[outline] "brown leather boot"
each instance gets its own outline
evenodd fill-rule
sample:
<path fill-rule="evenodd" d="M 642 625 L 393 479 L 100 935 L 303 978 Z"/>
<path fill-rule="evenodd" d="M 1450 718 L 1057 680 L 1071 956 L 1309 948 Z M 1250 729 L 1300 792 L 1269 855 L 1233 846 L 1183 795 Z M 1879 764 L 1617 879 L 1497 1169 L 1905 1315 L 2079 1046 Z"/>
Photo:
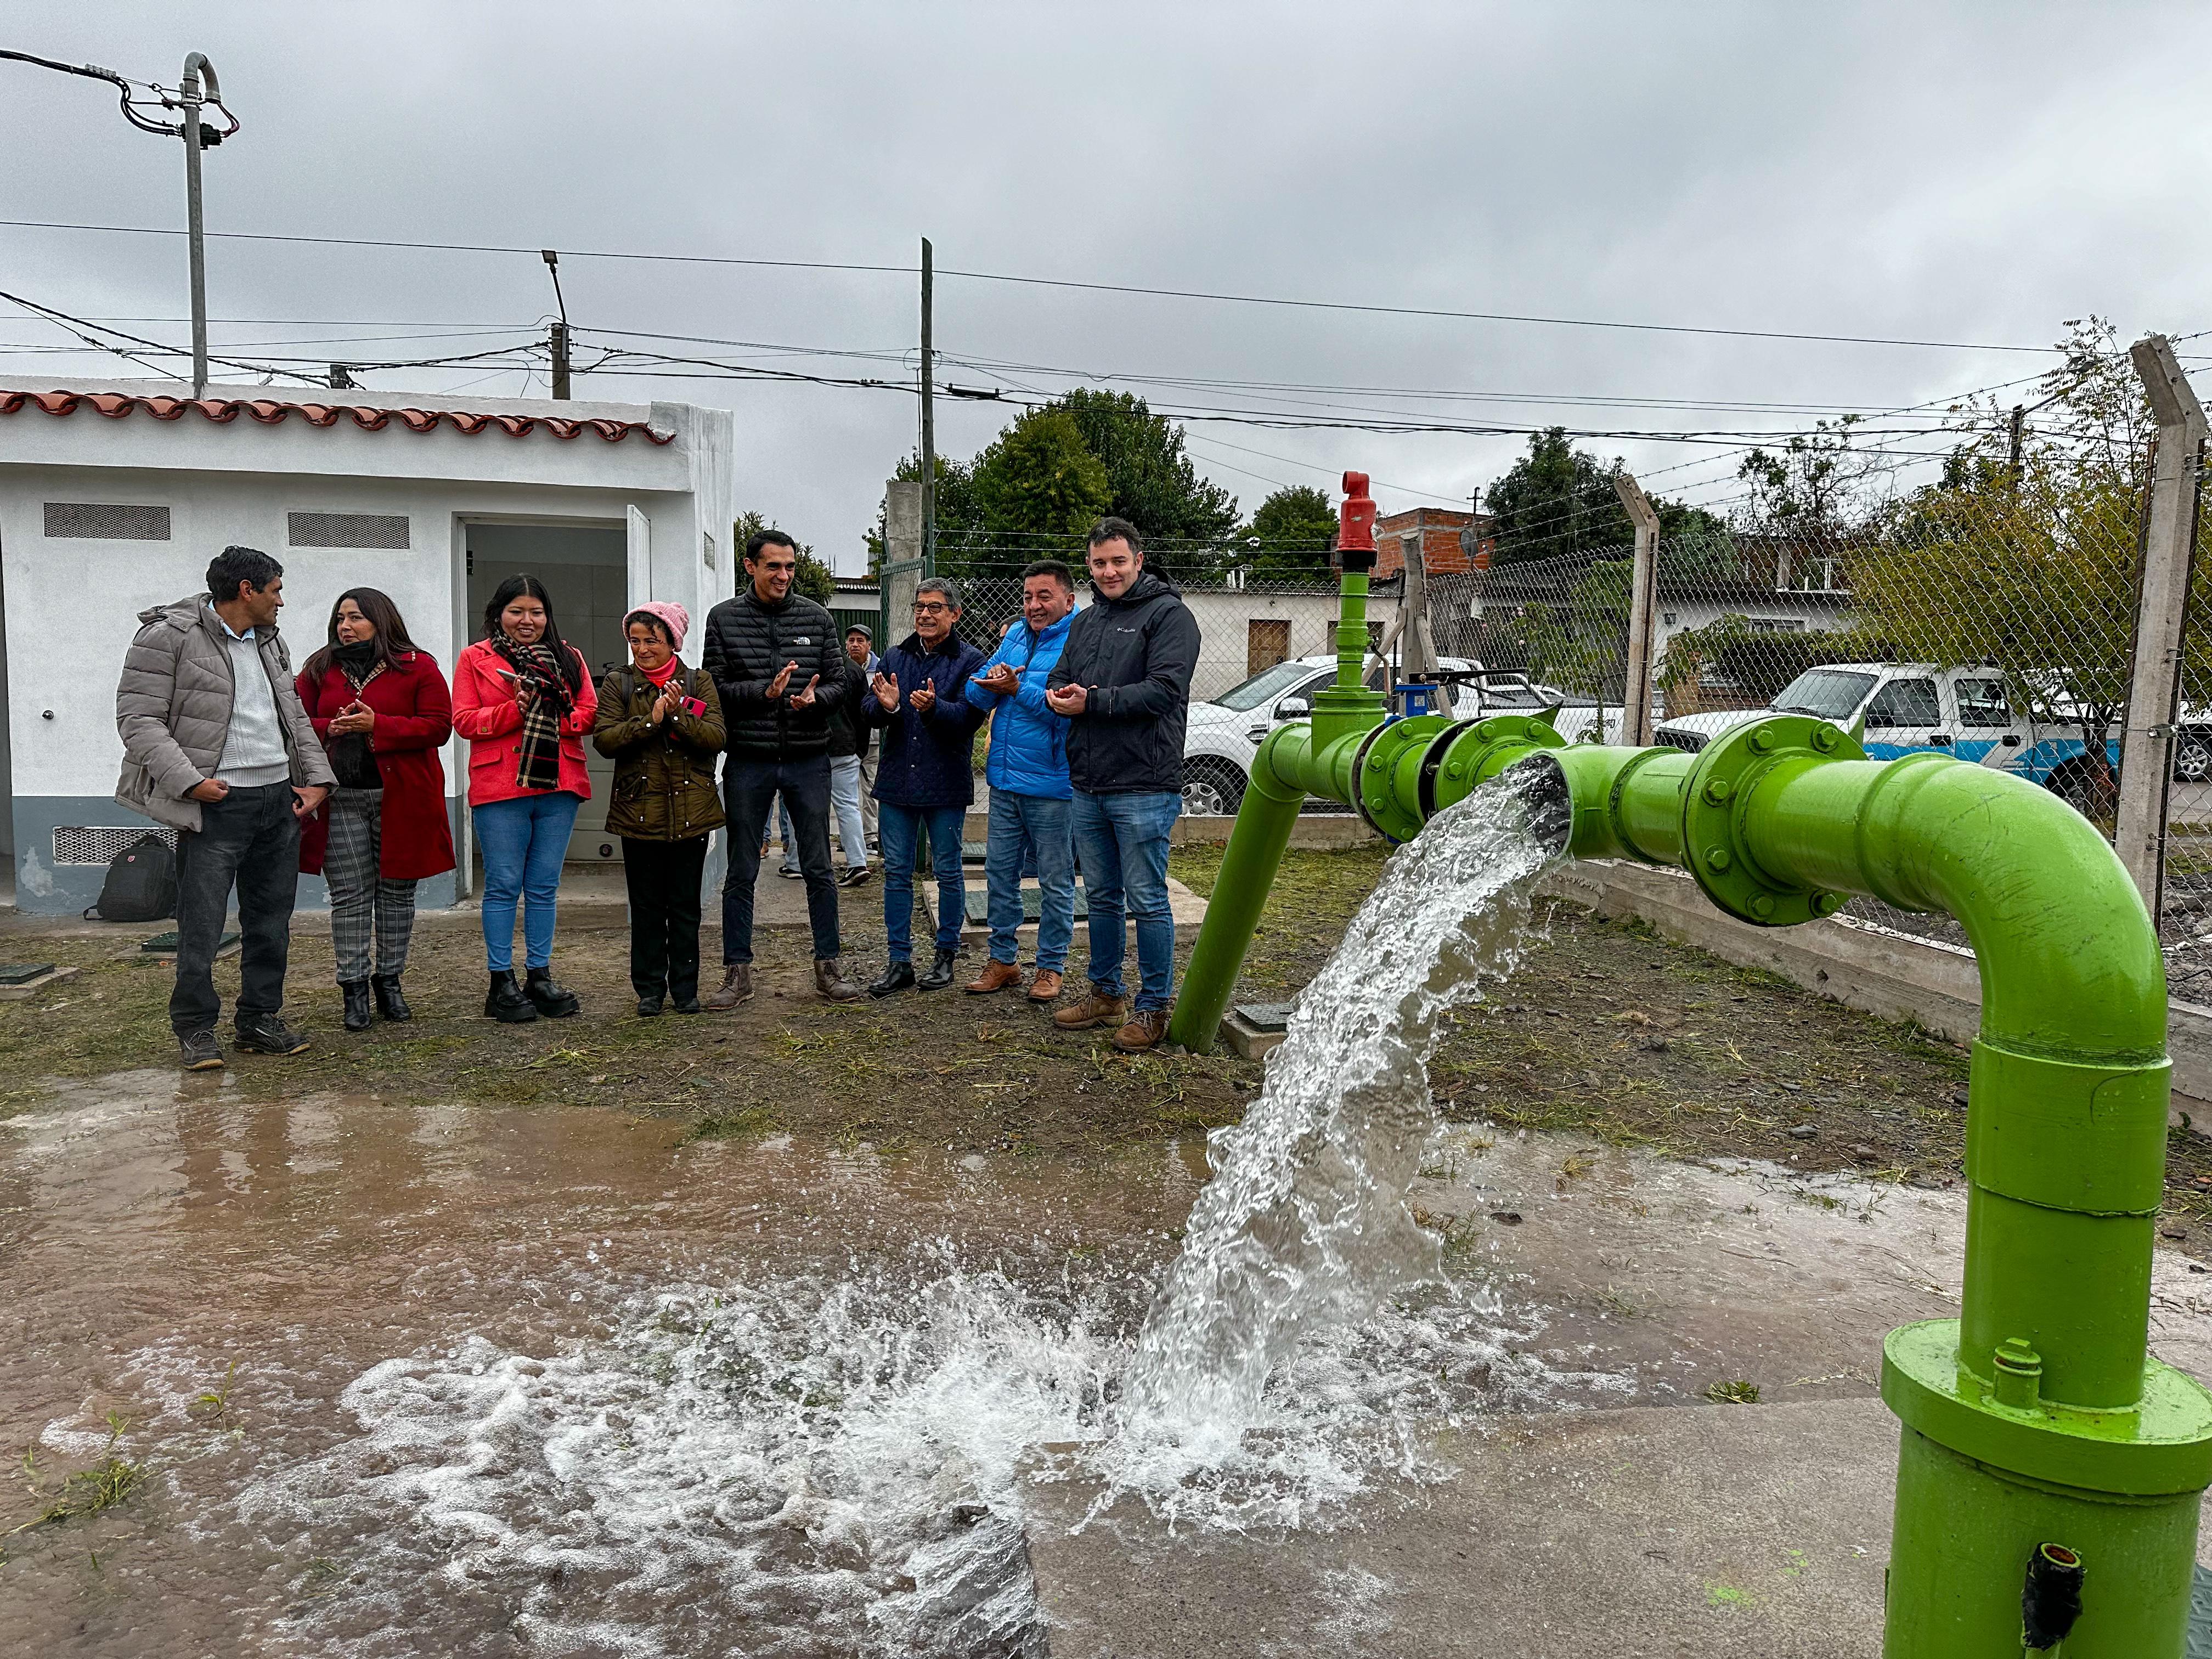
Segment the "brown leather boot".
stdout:
<path fill-rule="evenodd" d="M 1170 1017 L 1167 1009 L 1138 1011 L 1115 1032 L 1112 1041 L 1117 1049 L 1126 1052 L 1141 1052 L 1157 1047 L 1166 1035 Z"/>
<path fill-rule="evenodd" d="M 1021 975 L 1017 964 L 992 958 L 986 963 L 983 971 L 978 977 L 963 987 L 965 993 L 980 995 L 994 994 L 1020 983 Z"/>
<path fill-rule="evenodd" d="M 1077 1030 L 1122 1022 L 1127 1009 L 1127 998 L 1105 994 L 1094 983 L 1084 1001 L 1060 1010 L 1054 1016 L 1055 1024 L 1062 1030 Z"/>
<path fill-rule="evenodd" d="M 750 964 L 730 964 L 726 969 L 725 977 L 721 986 L 701 1000 L 705 1009 L 718 1012 L 728 1011 L 750 1000 L 753 994 Z"/>
<path fill-rule="evenodd" d="M 817 991 L 824 999 L 836 1002 L 845 1002 L 862 1000 L 866 994 L 863 988 L 842 976 L 838 958 L 816 959 L 814 963 L 815 982 Z"/>
<path fill-rule="evenodd" d="M 1039 970 L 1034 976 L 1027 995 L 1027 1001 L 1040 1005 L 1055 1002 L 1060 994 L 1063 982 L 1063 974 L 1052 970 Z"/>

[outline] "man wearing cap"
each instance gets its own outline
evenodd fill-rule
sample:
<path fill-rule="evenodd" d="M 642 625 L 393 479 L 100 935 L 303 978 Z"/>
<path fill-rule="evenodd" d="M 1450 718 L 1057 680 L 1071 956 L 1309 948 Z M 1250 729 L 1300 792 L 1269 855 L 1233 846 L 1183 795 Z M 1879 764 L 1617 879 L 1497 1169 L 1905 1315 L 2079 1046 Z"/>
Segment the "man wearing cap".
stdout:
<path fill-rule="evenodd" d="M 855 722 L 856 757 L 859 768 L 857 778 L 865 846 L 873 847 L 878 839 L 878 807 L 872 793 L 876 749 L 873 727 Z M 874 675 L 880 668 L 880 659 L 873 650 L 872 629 L 858 623 L 848 628 L 844 636 L 844 650 L 860 688 L 854 701 L 854 708 L 859 708 L 860 698 L 869 694 Z"/>

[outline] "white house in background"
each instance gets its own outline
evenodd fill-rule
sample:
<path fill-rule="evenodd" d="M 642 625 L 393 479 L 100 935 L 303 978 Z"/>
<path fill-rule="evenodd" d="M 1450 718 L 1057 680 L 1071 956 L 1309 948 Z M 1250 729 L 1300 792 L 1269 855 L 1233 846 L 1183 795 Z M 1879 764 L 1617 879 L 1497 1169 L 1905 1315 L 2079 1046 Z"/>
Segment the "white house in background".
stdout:
<path fill-rule="evenodd" d="M 732 415 L 683 404 L 638 404 L 395 394 L 348 388 L 324 403 L 312 389 L 215 386 L 200 403 L 173 381 L 75 381 L 65 390 L 0 390 L 0 673 L 8 687 L 0 732 L 0 772 L 19 907 L 28 913 L 74 914 L 94 902 L 112 853 L 153 827 L 112 800 L 121 757 L 112 702 L 123 652 L 141 611 L 201 591 L 208 560 L 229 543 L 264 549 L 285 566 L 284 629 L 296 665 L 323 641 L 335 596 L 355 585 L 380 587 L 396 601 L 416 641 L 449 672 L 459 647 L 481 634 L 483 603 L 502 578 L 526 569 L 546 581 L 562 630 L 597 670 L 624 657 L 619 618 L 645 599 L 677 599 L 697 615 L 734 591 Z M 571 860 L 614 859 L 620 849 L 603 831 L 608 765 L 594 756 L 595 799 L 580 817 Z M 469 847 L 459 743 L 444 757 L 458 846 Z M 468 887 L 451 876 L 423 884 L 424 904 L 446 905 Z M 319 880 L 302 879 L 301 904 L 325 902 Z"/>

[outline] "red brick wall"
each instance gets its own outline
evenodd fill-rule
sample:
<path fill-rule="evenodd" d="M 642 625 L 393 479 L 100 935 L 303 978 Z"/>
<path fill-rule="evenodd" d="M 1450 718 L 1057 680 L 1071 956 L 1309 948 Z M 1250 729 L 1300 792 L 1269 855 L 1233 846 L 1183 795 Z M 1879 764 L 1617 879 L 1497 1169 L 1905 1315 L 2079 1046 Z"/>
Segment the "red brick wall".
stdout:
<path fill-rule="evenodd" d="M 1375 527 L 1377 552 L 1376 578 L 1399 574 L 1403 565 L 1401 539 L 1410 533 L 1419 533 L 1426 571 L 1432 574 L 1463 574 L 1474 568 L 1460 542 L 1461 532 L 1474 521 L 1473 514 L 1464 510 L 1422 507 L 1378 517 Z M 1482 520 L 1485 534 L 1484 550 L 1490 550 L 1489 520 Z"/>

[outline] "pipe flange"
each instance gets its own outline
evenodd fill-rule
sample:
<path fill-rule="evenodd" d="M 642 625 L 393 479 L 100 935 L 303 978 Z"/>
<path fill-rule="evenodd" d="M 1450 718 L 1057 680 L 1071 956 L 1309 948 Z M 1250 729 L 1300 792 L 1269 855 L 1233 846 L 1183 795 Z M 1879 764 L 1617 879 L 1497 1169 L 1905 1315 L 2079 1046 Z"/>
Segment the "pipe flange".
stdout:
<path fill-rule="evenodd" d="M 1500 744 L 1516 744 L 1521 754 L 1568 745 L 1553 726 L 1531 715 L 1498 714 L 1452 722 L 1435 740 L 1424 764 L 1420 793 L 1428 815 L 1456 803 L 1498 769 L 1488 764 Z"/>
<path fill-rule="evenodd" d="M 1747 803 L 1759 781 L 1778 765 L 1789 761 L 1863 760 L 1866 757 L 1861 744 L 1826 720 L 1807 716 L 1778 714 L 1741 726 L 1725 733 L 1700 753 L 1686 781 L 1683 813 L 1683 860 L 1706 896 L 1726 914 L 1757 926 L 1785 927 L 1832 914 L 1846 902 L 1846 895 L 1808 889 L 1776 879 L 1759 866 L 1750 853 L 1745 829 Z"/>
<path fill-rule="evenodd" d="M 1431 739 L 1421 765 L 1419 781 L 1419 807 L 1424 821 L 1433 817 L 1439 809 L 1437 800 L 1437 781 L 1448 750 L 1462 732 L 1480 723 L 1480 717 L 1455 719 Z"/>
<path fill-rule="evenodd" d="M 1457 724 L 1450 716 L 1433 714 L 1397 718 L 1376 727 L 1364 737 L 1354 756 L 1352 771 L 1353 804 L 1364 821 L 1394 843 L 1407 842 L 1418 834 L 1426 818 L 1419 805 L 1418 787 L 1402 797 L 1396 785 L 1396 774 L 1409 749 L 1426 750 L 1437 735 Z"/>

